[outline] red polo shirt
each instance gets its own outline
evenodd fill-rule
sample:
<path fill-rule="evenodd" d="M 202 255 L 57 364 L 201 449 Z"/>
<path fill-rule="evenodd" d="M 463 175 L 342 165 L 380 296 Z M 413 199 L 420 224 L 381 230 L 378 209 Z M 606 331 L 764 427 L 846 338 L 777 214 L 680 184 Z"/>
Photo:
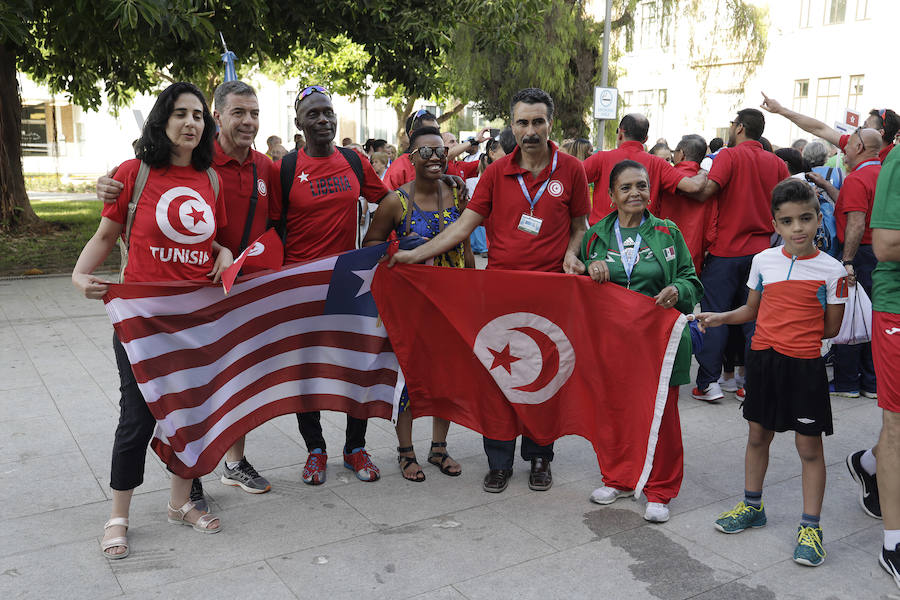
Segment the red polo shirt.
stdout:
<path fill-rule="evenodd" d="M 397 160 L 393 161 L 387 170 L 383 179 L 384 183 L 389 189 L 394 190 L 415 179 L 415 168 L 411 161 L 409 154 L 402 154 Z M 446 174 L 455 175 L 460 177 L 464 180 L 478 175 L 478 161 L 466 162 L 452 160 L 447 163 Z"/>
<path fill-rule="evenodd" d="M 786 165 L 778 156 L 763 149 L 759 141 L 747 140 L 731 148 L 723 149 L 717 156 L 709 173 L 709 179 L 720 186 L 716 217 L 717 235 L 709 250 L 712 255 L 723 257 L 734 257 L 755 254 L 769 247 L 772 232 L 771 195 L 773 187 L 790 176 Z"/>
<path fill-rule="evenodd" d="M 415 169 L 408 154 L 406 153 L 400 155 L 393 161 L 384 174 L 383 181 L 384 185 L 390 190 L 395 190 L 415 178 Z"/>
<path fill-rule="evenodd" d="M 571 219 L 587 215 L 590 210 L 586 177 L 581 162 L 576 158 L 558 151 L 557 145 L 551 141 L 548 145 L 557 156 L 557 167 L 551 176 L 552 154 L 550 163 L 535 179 L 531 172 L 521 167 L 518 162 L 520 150 L 517 146 L 511 154 L 495 161 L 482 173 L 472 198 L 466 207 L 486 218 L 485 225 L 490 248 L 488 269 L 526 270 L 550 272 L 561 272 L 563 260 L 570 239 Z M 530 195 L 534 198 L 542 184 L 550 179 L 544 192 L 534 207 L 534 216 L 543 220 L 537 236 L 519 230 L 518 225 L 523 214 L 530 214 L 531 208 L 523 193 L 518 180 L 520 174 Z"/>
<path fill-rule="evenodd" d="M 272 161 L 265 155 L 251 148 L 247 157 L 242 163 L 226 154 L 216 139 L 214 147 L 213 167 L 221 178 L 224 201 L 228 224 L 218 230 L 216 240 L 231 251 L 237 257 L 247 221 L 252 193 L 255 184 L 257 195 L 257 202 L 252 217 L 252 223 L 248 240 L 249 245 L 266 231 L 270 199 L 275 197 L 271 195 L 270 182 L 273 177 L 277 178 L 278 171 L 274 169 Z M 253 181 L 253 164 L 255 164 L 257 180 Z M 244 272 L 250 272 L 253 268 L 247 268 Z"/>
<path fill-rule="evenodd" d="M 362 188 L 352 168 L 344 156 L 335 149 L 330 156 L 322 157 L 311 157 L 302 150 L 298 153 L 295 174 L 289 197 L 285 251 L 285 264 L 300 262 L 327 256 L 354 249 L 358 228 L 357 210 L 360 196 L 373 203 L 378 202 L 389 192 L 368 161 L 362 161 L 364 179 Z M 270 203 L 269 218 L 274 221 L 280 219 L 282 207 L 280 201 Z M 280 177 L 272 177 L 272 198 L 281 198 Z M 279 172 L 281 161 L 277 161 L 274 168 L 275 173 Z"/>
<path fill-rule="evenodd" d="M 662 192 L 659 197 L 656 215 L 662 218 L 672 220 L 679 228 L 683 235 L 695 266 L 696 273 L 700 272 L 706 250 L 710 242 L 714 237 L 708 234 L 715 229 L 715 211 L 717 204 L 713 198 L 705 202 L 699 202 L 681 194 L 668 192 Z M 673 167 L 685 177 L 691 177 L 699 173 L 700 167 L 698 162 L 682 161 Z"/>
<path fill-rule="evenodd" d="M 874 199 L 877 179 L 881 169 L 880 161 L 875 157 L 862 162 L 852 171 L 845 178 L 835 205 L 835 217 L 838 237 L 840 242 L 844 243 L 845 232 L 847 221 L 847 212 L 865 212 L 865 229 L 860 244 L 872 244 L 872 233 L 869 225 Z"/>
<path fill-rule="evenodd" d="M 891 151 L 896 144 L 892 143 L 891 144 L 884 146 L 880 151 L 878 155 L 879 160 L 883 163 L 886 160 L 887 156 Z"/>
<path fill-rule="evenodd" d="M 613 211 L 609 194 L 609 175 L 614 166 L 624 160 L 634 160 L 643 165 L 648 171 L 650 187 L 650 197 L 649 210 L 655 213 L 659 195 L 665 191 L 673 194 L 684 175 L 676 170 L 669 162 L 659 157 L 647 153 L 641 143 L 636 141 L 625 141 L 618 148 L 607 151 L 600 151 L 585 159 L 583 167 L 588 181 L 594 184 L 590 222 L 594 224 Z"/>

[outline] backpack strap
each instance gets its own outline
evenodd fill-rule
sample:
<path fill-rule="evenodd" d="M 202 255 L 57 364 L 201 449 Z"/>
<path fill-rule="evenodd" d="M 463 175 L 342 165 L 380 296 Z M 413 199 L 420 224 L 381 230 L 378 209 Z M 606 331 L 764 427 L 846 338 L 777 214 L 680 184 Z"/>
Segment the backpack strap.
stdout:
<path fill-rule="evenodd" d="M 213 205 L 214 207 L 219 194 L 219 178 L 214 168 L 210 166 L 207 168 L 206 172 L 210 181 L 214 193 L 213 196 Z"/>
<path fill-rule="evenodd" d="M 295 174 L 298 155 L 297 151 L 293 150 L 283 157 L 280 168 L 280 175 L 282 202 L 282 206 L 281 215 L 279 221 L 276 225 L 276 231 L 281 238 L 283 243 L 286 243 L 286 229 L 287 215 L 289 204 L 289 197 Z"/>
<path fill-rule="evenodd" d="M 124 277 L 124 273 L 128 260 L 128 253 L 130 245 L 130 236 L 136 212 L 137 206 L 147 182 L 150 171 L 150 167 L 146 162 L 141 161 L 134 185 L 131 198 L 128 205 L 126 220 L 124 231 L 119 240 L 120 251 L 121 255 L 120 278 L 121 283 Z"/>
<path fill-rule="evenodd" d="M 244 252 L 248 244 L 257 205 L 258 201 L 258 191 L 257 170 L 256 163 L 252 162 L 252 189 L 248 212 L 242 237 L 238 253 Z"/>
<path fill-rule="evenodd" d="M 344 157 L 351 167 L 358 181 L 361 192 L 364 185 L 365 177 L 363 170 L 361 158 L 354 150 L 346 148 L 337 145 L 336 148 Z"/>

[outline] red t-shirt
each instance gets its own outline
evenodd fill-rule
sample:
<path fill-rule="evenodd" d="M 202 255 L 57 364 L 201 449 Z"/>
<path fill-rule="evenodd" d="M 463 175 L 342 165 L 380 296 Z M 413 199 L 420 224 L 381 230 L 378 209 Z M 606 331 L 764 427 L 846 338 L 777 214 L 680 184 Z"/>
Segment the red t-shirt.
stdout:
<path fill-rule="evenodd" d="M 471 161 L 467 162 L 463 161 L 452 160 L 448 162 L 446 173 L 450 175 L 455 175 L 460 177 L 464 180 L 477 176 L 479 163 L 478 161 Z"/>
<path fill-rule="evenodd" d="M 274 198 L 269 188 L 272 177 L 277 175 L 272 162 L 266 155 L 252 149 L 242 164 L 225 153 L 216 140 L 213 166 L 222 181 L 225 208 L 229 223 L 218 230 L 216 240 L 231 251 L 236 258 L 239 253 L 248 215 L 253 188 L 253 165 L 256 165 L 256 182 L 257 202 L 252 218 L 252 223 L 247 243 L 250 244 L 266 231 L 270 198 Z M 244 272 L 250 272 L 253 268 L 245 268 Z"/>
<path fill-rule="evenodd" d="M 862 162 L 852 171 L 845 178 L 835 205 L 835 219 L 839 241 L 844 244 L 845 231 L 847 223 L 847 213 L 856 211 L 865 213 L 865 229 L 860 244 L 872 244 L 872 233 L 869 225 L 874 199 L 877 179 L 881 169 L 881 164 L 875 157 Z"/>
<path fill-rule="evenodd" d="M 713 237 L 708 234 L 714 230 L 716 202 L 711 198 L 705 202 L 699 202 L 681 194 L 669 192 L 662 192 L 659 197 L 656 215 L 662 218 L 672 220 L 679 228 L 683 235 L 694 264 L 696 272 L 700 273 L 705 253 Z M 691 177 L 697 174 L 700 169 L 699 163 L 690 161 L 682 161 L 673 167 L 684 177 Z"/>
<path fill-rule="evenodd" d="M 557 166 L 551 177 L 552 162 L 536 177 L 518 165 L 520 150 L 517 146 L 513 153 L 495 161 L 483 172 L 467 208 L 486 218 L 485 225 L 490 249 L 488 269 L 525 270 L 551 272 L 560 272 L 570 236 L 571 219 L 587 215 L 589 211 L 587 183 L 581 161 L 558 150 L 556 143 L 548 142 L 552 152 L 557 154 Z M 534 198 L 543 182 L 550 181 L 534 208 L 534 217 L 542 219 L 539 234 L 533 235 L 518 229 L 522 214 L 530 214 L 531 208 L 523 194 L 517 175 L 522 176 L 530 195 Z"/>
<path fill-rule="evenodd" d="M 624 160 L 634 160 L 643 165 L 648 171 L 650 187 L 650 197 L 649 210 L 655 214 L 658 197 L 663 192 L 674 193 L 684 175 L 676 170 L 670 163 L 663 159 L 645 152 L 642 143 L 635 141 L 626 141 L 616 149 L 598 152 L 585 159 L 583 167 L 588 181 L 594 184 L 590 222 L 594 224 L 613 211 L 609 194 L 609 176 L 614 166 Z"/>
<path fill-rule="evenodd" d="M 398 156 L 390 165 L 385 172 L 383 180 L 384 184 L 388 189 L 393 190 L 397 189 L 406 183 L 415 179 L 415 169 L 408 154 L 405 153 Z"/>
<path fill-rule="evenodd" d="M 289 197 L 285 251 L 285 264 L 306 261 L 354 249 L 356 244 L 358 221 L 357 213 L 360 195 L 373 203 L 378 202 L 389 192 L 368 161 L 362 161 L 364 180 L 362 189 L 351 166 L 340 152 L 335 150 L 328 157 L 311 157 L 302 150 L 298 153 L 295 174 Z M 281 187 L 279 173 L 281 160 L 274 165 L 274 176 L 271 181 L 271 198 L 281 199 Z M 269 218 L 276 222 L 281 216 L 281 201 L 270 202 Z"/>
<path fill-rule="evenodd" d="M 151 169 L 136 210 L 130 234 L 128 260 L 123 279 L 128 282 L 154 282 L 184 280 L 205 280 L 214 263 L 212 247 L 217 228 L 227 224 L 222 183 L 219 176 L 219 195 L 214 198 L 212 184 L 206 171 L 198 171 L 191 166 L 170 166 Z M 104 204 L 101 215 L 123 225 L 123 234 L 140 160 L 132 159 L 121 163 L 113 178 L 125 184 L 115 203 Z"/>
<path fill-rule="evenodd" d="M 723 149 L 717 156 L 709 173 L 709 180 L 716 182 L 720 187 L 717 211 L 717 235 L 709 250 L 712 255 L 723 257 L 749 256 L 770 247 L 772 234 L 771 193 L 776 184 L 790 176 L 786 164 L 776 155 L 763 149 L 759 141 L 747 140 L 731 148 Z"/>

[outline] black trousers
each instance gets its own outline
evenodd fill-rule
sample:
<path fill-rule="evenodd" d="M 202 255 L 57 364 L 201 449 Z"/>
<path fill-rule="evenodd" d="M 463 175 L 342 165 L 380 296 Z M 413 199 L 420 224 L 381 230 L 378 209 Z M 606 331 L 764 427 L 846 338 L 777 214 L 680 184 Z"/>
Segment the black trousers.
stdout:
<path fill-rule="evenodd" d="M 113 446 L 110 482 L 110 487 L 115 490 L 124 491 L 136 488 L 143 482 L 145 467 L 146 451 L 156 425 L 156 421 L 149 409 L 137 385 L 128 357 L 118 337 L 114 333 L 113 344 L 120 380 L 120 413 Z"/>
<path fill-rule="evenodd" d="M 296 413 L 300 433 L 303 438 L 309 452 L 318 449 L 326 452 L 326 445 L 321 426 L 321 416 L 319 410 L 310 412 Z M 347 420 L 344 453 L 348 454 L 355 449 L 364 447 L 368 420 L 355 418 L 347 414 Z"/>
<path fill-rule="evenodd" d="M 512 470 L 515 452 L 516 440 L 499 440 L 483 437 L 483 446 L 487 456 L 490 469 L 499 469 Z M 554 457 L 553 443 L 542 447 L 526 436 L 522 436 L 522 441 L 520 450 L 523 460 L 529 461 L 535 458 L 545 458 L 552 461 Z"/>

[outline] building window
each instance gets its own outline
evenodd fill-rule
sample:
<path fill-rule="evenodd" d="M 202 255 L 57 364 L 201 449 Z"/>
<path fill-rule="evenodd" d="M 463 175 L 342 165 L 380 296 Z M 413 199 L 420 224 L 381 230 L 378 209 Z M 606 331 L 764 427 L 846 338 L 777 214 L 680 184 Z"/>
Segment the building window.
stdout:
<path fill-rule="evenodd" d="M 46 156 L 51 155 L 50 141 L 55 141 L 54 135 L 49 130 L 54 129 L 54 118 L 52 105 L 46 102 L 32 103 L 23 102 L 22 111 L 22 128 L 21 135 L 23 156 Z"/>
<path fill-rule="evenodd" d="M 795 81 L 792 106 L 793 111 L 803 114 L 809 114 L 809 79 L 803 79 Z M 801 130 L 797 126 L 792 124 L 790 127 L 790 139 L 793 140 L 803 135 Z"/>
<path fill-rule="evenodd" d="M 825 24 L 840 24 L 845 22 L 845 19 L 847 0 L 827 0 L 825 19 Z"/>
<path fill-rule="evenodd" d="M 863 20 L 868 19 L 868 10 L 869 0 L 857 0 L 856 13 L 856 20 Z"/>
<path fill-rule="evenodd" d="M 633 91 L 625 91 L 623 94 L 623 100 L 624 108 L 626 109 L 626 113 L 631 111 L 633 99 Z"/>
<path fill-rule="evenodd" d="M 642 3 L 640 6 L 640 20 L 639 43 L 642 49 L 653 48 L 657 46 L 657 38 L 659 31 L 658 15 L 657 10 L 658 8 L 656 0 L 651 0 Z"/>
<path fill-rule="evenodd" d="M 863 93 L 864 75 L 851 75 L 849 83 L 847 107 L 857 110 L 859 106 L 860 99 Z"/>
<path fill-rule="evenodd" d="M 823 12 L 822 0 L 800 0 L 800 28 L 808 28 L 817 24 Z"/>
<path fill-rule="evenodd" d="M 817 87 L 815 117 L 826 123 L 838 120 L 840 108 L 840 96 L 839 92 L 840 84 L 840 77 L 833 77 L 829 78 L 820 78 L 817 83 Z"/>

